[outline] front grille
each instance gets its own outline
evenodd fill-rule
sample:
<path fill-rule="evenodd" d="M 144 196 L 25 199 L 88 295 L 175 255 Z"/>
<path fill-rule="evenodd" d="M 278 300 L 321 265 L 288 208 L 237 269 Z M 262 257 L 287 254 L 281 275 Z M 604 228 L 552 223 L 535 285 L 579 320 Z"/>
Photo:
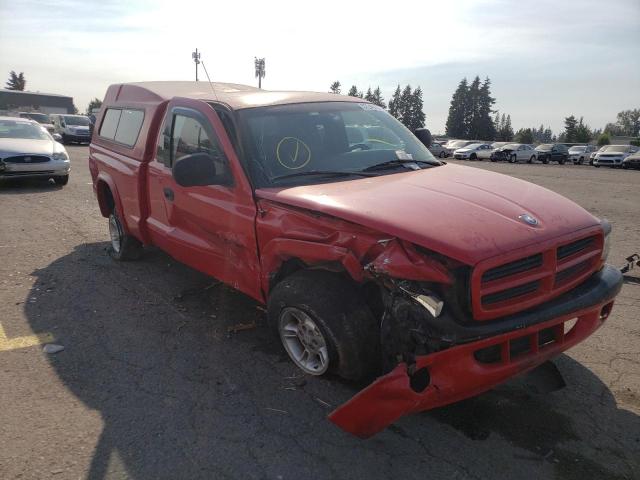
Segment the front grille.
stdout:
<path fill-rule="evenodd" d="M 497 303 L 525 295 L 537 291 L 540 286 L 540 281 L 535 281 L 522 285 L 521 285 L 497 292 L 497 293 L 486 295 L 482 297 L 482 302 L 483 306 Z"/>
<path fill-rule="evenodd" d="M 603 237 L 601 233 L 591 234 L 575 240 L 542 246 L 539 252 L 500 263 L 497 259 L 482 262 L 474 269 L 471 282 L 471 299 L 473 315 L 476 320 L 486 320 L 518 312 L 542 303 L 561 294 L 587 278 L 601 263 L 601 253 L 603 246 Z"/>
<path fill-rule="evenodd" d="M 557 257 L 559 261 L 574 254 L 588 247 L 595 242 L 595 237 L 589 237 L 558 247 L 557 252 Z"/>
<path fill-rule="evenodd" d="M 27 164 L 34 163 L 42 163 L 50 161 L 50 159 L 48 156 L 40 155 L 21 155 L 19 156 L 14 156 L 3 159 L 5 163 Z"/>
<path fill-rule="evenodd" d="M 488 282 L 512 275 L 541 266 L 542 264 L 542 254 L 537 254 L 532 256 L 502 265 L 485 271 L 482 276 L 482 282 Z"/>

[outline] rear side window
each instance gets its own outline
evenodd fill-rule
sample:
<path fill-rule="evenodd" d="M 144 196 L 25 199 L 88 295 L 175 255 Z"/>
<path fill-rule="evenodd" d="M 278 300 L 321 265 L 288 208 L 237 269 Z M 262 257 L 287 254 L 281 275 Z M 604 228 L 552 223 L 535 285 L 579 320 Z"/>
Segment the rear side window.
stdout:
<path fill-rule="evenodd" d="M 109 108 L 105 113 L 104 119 L 100 129 L 100 137 L 108 139 L 129 147 L 133 147 L 137 140 L 144 118 L 144 112 L 140 110 L 126 109 L 121 109 Z"/>

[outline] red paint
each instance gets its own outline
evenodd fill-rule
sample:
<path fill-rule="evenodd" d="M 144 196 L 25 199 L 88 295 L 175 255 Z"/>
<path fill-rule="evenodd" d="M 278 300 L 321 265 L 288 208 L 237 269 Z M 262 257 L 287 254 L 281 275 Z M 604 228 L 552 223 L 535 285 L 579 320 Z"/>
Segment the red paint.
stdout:
<path fill-rule="evenodd" d="M 406 364 L 401 363 L 393 371 L 377 380 L 329 415 L 330 420 L 343 429 L 362 438 L 367 438 L 379 432 L 404 415 L 427 410 L 453 403 L 482 393 L 512 377 L 532 369 L 583 340 L 601 326 L 600 312 L 606 303 L 521 330 L 511 332 L 416 358 L 416 369 L 428 368 L 431 379 L 429 386 L 420 394 L 411 389 Z M 474 351 L 495 345 L 506 346 L 510 340 L 527 336 L 535 336 L 540 330 L 556 327 L 556 338 L 553 343 L 540 347 L 537 351 L 513 358 L 504 358 L 497 364 L 482 364 L 474 358 Z M 563 322 L 577 318 L 574 328 L 565 335 Z M 508 352 L 508 347 L 502 350 Z"/>
<path fill-rule="evenodd" d="M 571 288 L 599 268 L 603 229 L 597 219 L 568 199 L 536 185 L 491 172 L 453 165 L 356 180 L 288 188 L 252 189 L 235 150 L 219 118 L 201 90 L 190 99 L 158 93 L 139 85 L 114 85 L 108 89 L 90 148 L 89 166 L 102 215 L 108 216 L 107 191 L 111 192 L 127 233 L 147 244 L 154 244 L 189 266 L 217 278 L 265 304 L 271 284 L 283 264 L 291 259 L 308 267 L 344 270 L 356 282 L 371 280 L 376 276 L 435 283 L 444 288 L 455 280 L 451 269 L 461 267 L 471 272 L 470 301 L 475 321 L 513 313 L 550 299 Z M 536 326 L 437 352 L 417 359 L 417 368 L 429 367 L 432 382 L 422 394 L 411 391 L 404 363 L 378 380 L 332 414 L 332 420 L 347 430 L 364 437 L 374 434 L 402 415 L 450 403 L 481 392 L 548 359 L 585 338 L 599 326 L 599 307 L 574 314 L 580 318 L 575 331 L 549 346 L 499 365 L 482 365 L 472 357 L 476 349 L 495 344 L 505 345 L 509 340 L 566 321 L 564 317 Z M 212 127 L 227 158 L 234 181 L 232 186 L 181 187 L 173 180 L 172 171 L 156 158 L 156 147 L 163 124 L 174 108 L 197 110 Z M 130 149 L 99 136 L 104 114 L 109 107 L 143 109 L 144 120 L 136 145 Z M 483 284 L 482 275 L 486 270 L 541 252 L 545 260 L 539 270 Z M 488 307 L 481 303 L 481 296 L 532 281 L 542 281 L 543 290 L 518 302 L 507 301 Z M 554 257 L 557 247 L 589 235 L 598 237 L 591 251 L 559 261 Z M 565 284 L 553 285 L 555 274 L 583 260 L 590 262 L 587 269 L 569 278 Z M 526 212 L 538 218 L 540 224 L 532 228 L 517 218 Z M 163 193 L 169 187 L 175 194 L 171 201 Z"/>

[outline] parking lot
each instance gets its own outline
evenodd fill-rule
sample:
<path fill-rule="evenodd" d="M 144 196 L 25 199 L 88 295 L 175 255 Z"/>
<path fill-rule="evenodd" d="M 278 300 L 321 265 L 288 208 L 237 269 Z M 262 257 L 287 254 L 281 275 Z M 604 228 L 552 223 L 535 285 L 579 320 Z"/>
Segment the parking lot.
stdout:
<path fill-rule="evenodd" d="M 478 397 L 431 412 L 405 417 L 381 434 L 364 441 L 347 435 L 325 419 L 327 414 L 361 388 L 332 378 L 305 377 L 296 369 L 264 324 L 264 309 L 246 297 L 178 263 L 156 249 L 149 248 L 140 262 L 116 263 L 107 255 L 108 223 L 99 215 L 87 166 L 88 147 L 69 146 L 73 171 L 66 187 L 30 181 L 6 183 L 0 187 L 0 438 L 0 479 L 107 479 L 215 478 L 300 479 L 444 478 L 451 479 L 640 479 L 640 271 L 629 275 L 607 324 L 589 339 L 555 360 L 568 386 L 548 395 L 535 394 L 519 379 Z M 625 257 L 640 250 L 640 172 L 567 165 L 457 162 L 522 178 L 561 193 L 614 225 L 610 263 L 621 265 Z M 56 354 L 43 354 L 42 343 L 62 344 L 66 349 Z"/>

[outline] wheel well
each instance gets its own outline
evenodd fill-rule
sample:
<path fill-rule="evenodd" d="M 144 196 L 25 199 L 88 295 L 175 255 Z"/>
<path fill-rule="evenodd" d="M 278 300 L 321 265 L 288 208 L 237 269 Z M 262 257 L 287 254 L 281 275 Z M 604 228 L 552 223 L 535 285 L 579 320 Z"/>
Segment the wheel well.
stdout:
<path fill-rule="evenodd" d="M 108 217 L 114 211 L 115 207 L 115 200 L 110 188 L 106 182 L 100 181 L 97 186 L 97 193 L 99 205 L 101 213 L 104 217 Z"/>
<path fill-rule="evenodd" d="M 381 318 L 384 311 L 384 301 L 382 292 L 379 285 L 373 281 L 366 281 L 362 283 L 358 283 L 352 279 L 340 262 L 329 262 L 319 265 L 308 266 L 303 260 L 296 258 L 290 258 L 281 264 L 280 268 L 275 272 L 270 275 L 269 290 L 271 293 L 276 285 L 286 278 L 299 271 L 304 270 L 323 270 L 335 273 L 343 276 L 353 283 L 361 293 L 364 300 L 377 320 Z"/>

